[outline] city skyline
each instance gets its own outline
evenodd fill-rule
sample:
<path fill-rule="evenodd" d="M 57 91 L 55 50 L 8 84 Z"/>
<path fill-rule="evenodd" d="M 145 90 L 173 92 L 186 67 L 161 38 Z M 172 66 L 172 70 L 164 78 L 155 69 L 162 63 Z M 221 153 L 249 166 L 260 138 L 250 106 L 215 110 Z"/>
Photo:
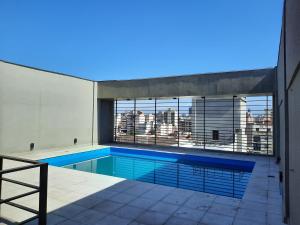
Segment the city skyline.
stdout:
<path fill-rule="evenodd" d="M 264 104 L 257 109 L 252 111 L 247 108 L 247 102 L 244 97 L 234 99 L 234 107 L 232 99 L 205 99 L 205 105 L 202 98 L 193 99 L 191 105 L 187 104 L 183 112 L 178 111 L 178 106 L 170 109 L 170 105 L 161 107 L 154 113 L 152 104 L 145 104 L 148 106 L 145 110 L 143 107 L 136 107 L 136 111 L 132 108 L 125 109 L 123 105 L 123 111 L 115 111 L 115 137 L 117 141 L 141 142 L 145 144 L 153 144 L 155 138 L 163 139 L 160 144 L 170 144 L 177 145 L 181 144 L 190 147 L 209 146 L 217 149 L 221 148 L 231 150 L 237 149 L 242 152 L 247 151 L 264 151 L 268 152 L 271 148 L 272 132 L 272 118 L 273 114 L 272 109 L 272 98 L 267 96 L 258 98 L 256 97 L 252 100 L 250 105 L 259 104 L 263 101 Z M 123 102 L 116 102 L 116 107 Z M 176 99 L 172 99 L 173 104 Z M 139 100 L 140 104 L 143 101 Z M 259 101 L 258 103 L 253 100 Z"/>

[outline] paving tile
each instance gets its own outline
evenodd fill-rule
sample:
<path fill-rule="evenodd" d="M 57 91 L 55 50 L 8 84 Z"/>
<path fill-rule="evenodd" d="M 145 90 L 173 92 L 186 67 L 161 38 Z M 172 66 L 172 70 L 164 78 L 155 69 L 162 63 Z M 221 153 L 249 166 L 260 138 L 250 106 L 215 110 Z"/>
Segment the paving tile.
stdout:
<path fill-rule="evenodd" d="M 82 225 L 80 223 L 72 220 L 68 220 L 64 221 L 60 223 L 56 224 L 59 225 Z"/>
<path fill-rule="evenodd" d="M 123 206 L 124 206 L 124 204 L 115 202 L 114 201 L 106 200 L 104 201 L 99 203 L 93 207 L 91 208 L 94 210 L 102 212 L 111 213 L 120 208 Z"/>
<path fill-rule="evenodd" d="M 109 189 L 111 191 L 123 192 L 123 191 L 132 187 L 136 185 L 137 185 L 137 183 L 133 181 L 125 180 L 127 181 L 123 181 L 113 185 L 114 186 L 110 186 Z"/>
<path fill-rule="evenodd" d="M 166 223 L 165 225 L 198 225 L 198 223 L 194 221 L 187 219 L 180 218 L 176 217 L 171 217 Z"/>
<path fill-rule="evenodd" d="M 286 225 L 283 223 L 283 219 L 282 215 L 278 214 L 268 214 L 267 219 L 267 224 L 270 225 Z"/>
<path fill-rule="evenodd" d="M 180 188 L 176 188 L 172 190 L 171 189 L 170 194 L 185 196 L 188 197 L 194 194 L 196 192 L 194 191 Z"/>
<path fill-rule="evenodd" d="M 162 185 L 160 185 L 156 184 L 153 189 L 153 190 L 157 190 L 163 192 L 169 192 L 177 188 L 168 186 Z"/>
<path fill-rule="evenodd" d="M 48 214 L 47 217 L 47 225 L 53 225 L 57 224 L 66 220 L 66 218 L 64 217 L 53 214 Z"/>
<path fill-rule="evenodd" d="M 175 217 L 183 218 L 185 219 L 189 219 L 198 222 L 203 216 L 205 212 L 206 211 L 192 209 L 187 207 L 181 207 L 181 208 L 177 210 L 174 214 Z"/>
<path fill-rule="evenodd" d="M 123 218 L 118 217 L 114 215 L 109 215 L 107 216 L 96 224 L 99 225 L 128 225 L 131 221 L 131 220 Z"/>
<path fill-rule="evenodd" d="M 146 225 L 135 221 L 132 222 L 128 225 Z"/>
<path fill-rule="evenodd" d="M 213 213 L 227 216 L 234 216 L 236 215 L 238 211 L 238 207 L 226 205 L 219 204 L 217 203 L 213 203 L 213 204 L 208 210 L 209 213 Z"/>
<path fill-rule="evenodd" d="M 236 214 L 236 219 L 248 220 L 252 221 L 256 223 L 266 223 L 266 214 L 267 213 L 258 211 L 246 209 L 239 209 L 237 215 Z"/>
<path fill-rule="evenodd" d="M 254 191 L 250 194 L 245 194 L 243 198 L 245 200 L 254 201 L 260 203 L 266 203 L 268 202 L 267 195 L 268 194 L 264 194 L 262 195 L 258 193 L 257 194 L 257 190 L 252 190 Z"/>
<path fill-rule="evenodd" d="M 145 189 L 145 188 L 139 185 L 139 186 L 132 187 L 128 189 L 123 192 L 124 193 L 136 196 L 139 196 L 143 194 L 149 190 L 150 189 Z"/>
<path fill-rule="evenodd" d="M 184 206 L 194 209 L 206 210 L 207 209 L 212 205 L 215 197 L 209 194 L 194 194 L 185 202 Z"/>
<path fill-rule="evenodd" d="M 74 204 L 70 204 L 68 205 L 67 205 L 58 209 L 53 212 L 54 214 L 62 216 L 66 218 L 72 219 L 73 217 L 87 209 L 80 206 Z"/>
<path fill-rule="evenodd" d="M 142 188 L 146 190 L 149 190 L 157 186 L 156 184 L 143 182 L 137 182 L 136 188 L 137 187 L 138 187 Z"/>
<path fill-rule="evenodd" d="M 169 193 L 169 190 L 163 190 L 165 189 L 160 190 L 159 188 L 154 188 L 149 191 L 148 191 L 142 195 L 141 196 L 141 197 L 146 198 L 152 199 L 155 200 L 160 200 L 164 197 Z"/>
<path fill-rule="evenodd" d="M 278 206 L 282 205 L 282 198 L 279 194 L 278 198 L 268 198 L 268 202 L 266 203 L 273 205 L 277 205 Z"/>
<path fill-rule="evenodd" d="M 55 225 L 57 224 L 65 221 L 69 219 L 66 218 L 58 215 L 52 214 L 48 214 L 47 217 L 47 225 Z M 35 220 L 30 222 L 25 225 L 38 225 L 38 219 Z M 0 219 L 0 224 L 2 224 L 1 221 Z"/>
<path fill-rule="evenodd" d="M 235 219 L 233 223 L 233 225 L 267 225 L 264 223 L 260 223 L 256 222 L 254 223 L 253 221 L 249 220 L 239 219 Z M 269 224 L 272 225 L 274 224 Z"/>
<path fill-rule="evenodd" d="M 183 203 L 187 201 L 187 199 L 194 193 L 192 192 L 182 192 L 180 195 L 180 192 L 178 193 L 171 191 L 162 201 L 169 203 L 178 205 L 182 205 Z"/>
<path fill-rule="evenodd" d="M 106 189 L 95 193 L 90 196 L 92 197 L 105 199 L 109 199 L 115 195 L 119 194 L 120 193 L 109 189 Z"/>
<path fill-rule="evenodd" d="M 154 205 L 154 204 L 158 202 L 158 200 L 154 200 L 152 199 L 139 197 L 139 198 L 136 199 L 129 203 L 129 205 L 134 206 L 138 208 L 145 209 L 147 209 Z"/>
<path fill-rule="evenodd" d="M 175 212 L 178 208 L 179 206 L 172 204 L 162 202 L 158 202 L 158 203 L 154 205 L 154 206 L 149 209 L 152 211 L 154 211 L 170 215 Z"/>
<path fill-rule="evenodd" d="M 239 199 L 223 196 L 217 196 L 214 201 L 214 203 L 223 204 L 223 205 L 238 206 L 240 205 L 241 200 Z"/>
<path fill-rule="evenodd" d="M 144 213 L 144 209 L 139 208 L 127 205 L 124 206 L 114 212 L 114 216 L 115 215 L 122 218 L 133 219 L 137 218 L 143 211 Z"/>
<path fill-rule="evenodd" d="M 72 218 L 74 221 L 82 223 L 87 224 L 95 223 L 99 221 L 107 215 L 106 213 L 98 212 L 100 211 L 90 210 L 86 210 Z"/>
<path fill-rule="evenodd" d="M 282 212 L 282 205 L 279 205 L 269 204 L 268 203 L 267 208 L 268 213 L 279 214 L 283 213 Z"/>
<path fill-rule="evenodd" d="M 200 224 L 207 225 L 232 225 L 233 221 L 233 217 L 222 215 L 210 213 L 206 213 L 202 219 Z"/>
<path fill-rule="evenodd" d="M 242 209 L 246 209 L 259 211 L 266 212 L 267 210 L 267 205 L 268 204 L 259 202 L 247 200 L 242 200 L 239 207 Z"/>
<path fill-rule="evenodd" d="M 134 200 L 135 198 L 136 200 L 136 196 L 131 195 L 122 193 L 121 193 L 119 194 L 118 194 L 112 197 L 111 200 L 117 202 L 121 203 L 126 204 Z"/>
<path fill-rule="evenodd" d="M 47 208 L 48 212 L 51 212 L 56 210 L 60 208 L 65 206 L 66 204 L 66 202 L 61 201 L 54 199 L 50 196 L 49 196 L 47 200 Z"/>
<path fill-rule="evenodd" d="M 74 204 L 75 204 L 88 209 L 94 206 L 102 201 L 104 201 L 104 199 L 97 197 L 92 196 L 88 196 L 88 197 L 83 198 L 74 202 Z"/>
<path fill-rule="evenodd" d="M 152 211 L 147 211 L 143 213 L 136 219 L 137 222 L 148 225 L 161 225 L 165 223 L 169 217 L 168 215 Z"/>

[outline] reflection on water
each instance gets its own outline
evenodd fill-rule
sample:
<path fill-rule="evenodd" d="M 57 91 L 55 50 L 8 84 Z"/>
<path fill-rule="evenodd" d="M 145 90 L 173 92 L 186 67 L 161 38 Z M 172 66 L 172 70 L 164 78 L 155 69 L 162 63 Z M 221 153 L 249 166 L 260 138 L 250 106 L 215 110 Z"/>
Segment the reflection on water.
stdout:
<path fill-rule="evenodd" d="M 67 168 L 94 173 L 101 174 L 146 182 L 169 186 L 198 191 L 238 198 L 242 198 L 251 173 L 242 171 L 209 167 L 171 162 L 146 159 L 111 155 L 109 156 L 64 166 Z"/>

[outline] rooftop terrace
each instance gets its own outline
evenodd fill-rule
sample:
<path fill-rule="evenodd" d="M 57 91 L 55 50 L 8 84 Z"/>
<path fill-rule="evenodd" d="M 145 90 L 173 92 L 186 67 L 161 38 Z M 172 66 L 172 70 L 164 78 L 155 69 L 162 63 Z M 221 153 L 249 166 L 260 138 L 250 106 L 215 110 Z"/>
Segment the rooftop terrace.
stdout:
<path fill-rule="evenodd" d="M 82 79 L 73 76 L 15 64 L 0 60 L 0 174 L 0 219 L 3 224 L 29 223 L 42 225 L 49 224 L 65 225 L 69 224 L 150 225 L 274 225 L 286 223 L 292 225 L 300 224 L 299 204 L 300 172 L 300 142 L 299 138 L 300 128 L 300 41 L 299 23 L 300 13 L 300 3 L 296 0 L 286 0 L 284 4 L 282 27 L 277 66 L 263 69 L 177 76 L 134 80 L 95 81 Z M 41 164 L 38 160 L 46 158 L 98 149 L 102 151 L 105 146 L 120 146 L 140 149 L 221 158 L 254 161 L 255 165 L 244 194 L 240 199 L 197 191 L 144 182 Z M 38 218 L 30 222 L 30 217 L 36 214 Z M 233 168 L 233 191 L 235 180 Z M 17 160 L 8 156 L 22 158 Z"/>

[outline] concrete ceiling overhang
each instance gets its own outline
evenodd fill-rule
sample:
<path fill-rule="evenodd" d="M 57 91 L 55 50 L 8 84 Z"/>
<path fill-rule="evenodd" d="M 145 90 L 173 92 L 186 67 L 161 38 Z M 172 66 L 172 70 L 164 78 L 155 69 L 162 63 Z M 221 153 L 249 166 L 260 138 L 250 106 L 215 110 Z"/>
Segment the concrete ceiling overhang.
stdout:
<path fill-rule="evenodd" d="M 265 95 L 274 93 L 275 86 L 276 68 L 266 68 L 268 69 L 249 70 L 228 72 L 204 74 L 199 74 L 180 76 L 166 77 L 145 79 L 125 80 L 103 81 L 98 81 L 98 98 L 105 99 L 122 99 L 143 98 L 147 98 L 151 97 L 155 98 L 185 96 L 226 96 L 241 95 L 245 96 L 254 95 Z"/>

